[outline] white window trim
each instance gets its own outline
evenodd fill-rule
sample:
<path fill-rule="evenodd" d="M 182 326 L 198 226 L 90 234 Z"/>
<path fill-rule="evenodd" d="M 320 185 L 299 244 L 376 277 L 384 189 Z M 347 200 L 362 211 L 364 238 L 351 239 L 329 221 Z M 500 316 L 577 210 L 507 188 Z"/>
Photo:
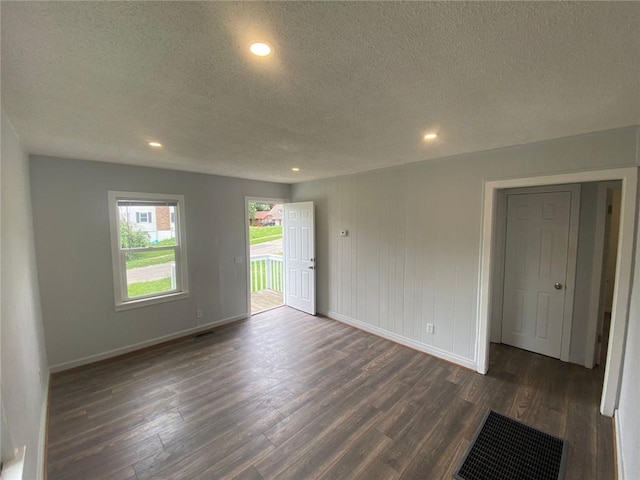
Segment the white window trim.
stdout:
<path fill-rule="evenodd" d="M 183 195 L 114 191 L 108 191 L 108 200 L 111 238 L 114 290 L 115 310 L 119 311 L 187 298 L 189 297 L 187 263 L 187 249 L 185 219 L 185 201 Z M 120 228 L 120 219 L 117 213 L 117 202 L 124 199 L 143 200 L 170 200 L 177 201 L 175 230 L 179 233 L 176 238 L 178 243 L 176 250 L 176 275 L 177 291 L 156 295 L 127 300 L 126 290 L 127 286 L 125 269 L 123 267 L 123 256 L 120 246 L 119 232 Z"/>

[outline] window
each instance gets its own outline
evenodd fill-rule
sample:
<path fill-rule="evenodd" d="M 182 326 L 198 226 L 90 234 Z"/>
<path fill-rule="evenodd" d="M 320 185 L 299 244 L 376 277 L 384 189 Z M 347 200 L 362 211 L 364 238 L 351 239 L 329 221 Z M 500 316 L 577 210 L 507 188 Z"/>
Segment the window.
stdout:
<path fill-rule="evenodd" d="M 152 213 L 150 212 L 135 212 L 136 218 L 136 223 L 152 223 Z"/>
<path fill-rule="evenodd" d="M 114 287 L 116 310 L 120 310 L 188 297 L 188 286 L 184 216 L 184 197 L 180 195 L 170 195 L 111 191 L 108 196 L 109 204 L 113 263 Z M 153 210 L 167 212 L 175 222 L 175 228 L 154 230 L 155 225 L 147 225 L 143 228 L 140 224 L 151 224 Z"/>

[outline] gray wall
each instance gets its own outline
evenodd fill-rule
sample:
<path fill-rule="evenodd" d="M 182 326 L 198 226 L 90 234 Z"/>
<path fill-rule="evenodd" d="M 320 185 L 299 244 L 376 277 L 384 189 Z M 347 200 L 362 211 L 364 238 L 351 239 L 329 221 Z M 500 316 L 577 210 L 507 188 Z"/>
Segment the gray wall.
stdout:
<path fill-rule="evenodd" d="M 14 447 L 26 446 L 24 479 L 42 478 L 48 373 L 37 279 L 29 186 L 28 160 L 6 116 L 2 111 L 1 137 L 2 141 L 1 158 L 1 285 L 0 289 L 1 301 L 1 368 L 0 387 L 2 403 L 10 432 L 3 431 L 3 440 L 12 442 Z"/>
<path fill-rule="evenodd" d="M 635 261 L 635 269 L 633 277 L 633 286 L 631 294 L 629 322 L 628 326 L 619 403 L 618 409 L 616 413 L 617 451 L 623 466 L 624 476 L 619 474 L 620 480 L 631 480 L 640 478 L 640 414 L 638 410 L 638 398 L 640 398 L 640 266 L 640 257 L 636 250 Z M 636 245 L 640 245 L 640 228 L 637 233 Z"/>
<path fill-rule="evenodd" d="M 49 365 L 53 367 L 121 349 L 212 323 L 247 314 L 247 290 L 246 263 L 234 264 L 234 256 L 246 256 L 244 196 L 289 198 L 291 188 L 287 185 L 149 168 L 35 156 L 31 158 L 32 194 L 38 270 L 46 333 Z M 108 190 L 181 194 L 185 196 L 190 298 L 118 312 L 114 308 L 113 281 L 107 197 Z M 196 309 L 203 309 L 203 318 L 195 320 Z"/>
<path fill-rule="evenodd" d="M 636 166 L 636 138 L 638 126 L 612 130 L 485 152 L 480 152 L 368 173 L 294 185 L 292 191 L 293 201 L 312 200 L 316 202 L 318 277 L 318 310 L 345 320 L 354 320 L 446 355 L 469 364 L 475 362 L 476 323 L 482 211 L 483 180 L 540 175 L 571 171 L 628 166 Z M 426 323 L 435 323 L 435 334 L 426 334 Z M 349 230 L 349 237 L 338 236 L 341 229 Z"/>
<path fill-rule="evenodd" d="M 629 479 L 640 478 L 640 414 L 638 410 L 638 398 L 640 398 L 640 339 L 640 256 L 636 248 L 640 243 L 640 228 L 636 228 L 636 245 L 628 327 L 619 402 L 616 414 L 617 450 L 624 475 L 619 472 L 619 479 Z M 640 164 L 640 129 L 637 136 L 637 160 Z M 632 261 L 632 259 L 622 259 L 622 261 Z"/>

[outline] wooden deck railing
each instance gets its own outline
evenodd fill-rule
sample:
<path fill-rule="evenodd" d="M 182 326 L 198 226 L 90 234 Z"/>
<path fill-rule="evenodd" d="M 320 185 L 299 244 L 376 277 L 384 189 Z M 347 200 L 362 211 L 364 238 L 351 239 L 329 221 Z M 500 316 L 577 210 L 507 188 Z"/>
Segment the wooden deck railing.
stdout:
<path fill-rule="evenodd" d="M 283 257 L 278 255 L 265 254 L 251 256 L 251 293 L 266 290 L 271 290 L 279 292 L 283 292 L 284 288 L 284 278 Z"/>

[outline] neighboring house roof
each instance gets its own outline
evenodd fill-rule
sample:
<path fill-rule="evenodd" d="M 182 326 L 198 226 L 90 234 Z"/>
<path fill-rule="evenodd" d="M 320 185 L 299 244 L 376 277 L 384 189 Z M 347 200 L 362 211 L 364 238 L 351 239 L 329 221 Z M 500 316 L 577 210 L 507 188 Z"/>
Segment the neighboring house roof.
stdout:
<path fill-rule="evenodd" d="M 270 213 L 269 211 L 256 211 L 254 217 L 257 220 L 262 220 L 268 217 Z"/>
<path fill-rule="evenodd" d="M 282 213 L 283 205 L 281 204 L 275 204 L 272 208 L 269 213 L 272 219 L 276 220 L 280 220 L 283 218 Z"/>

